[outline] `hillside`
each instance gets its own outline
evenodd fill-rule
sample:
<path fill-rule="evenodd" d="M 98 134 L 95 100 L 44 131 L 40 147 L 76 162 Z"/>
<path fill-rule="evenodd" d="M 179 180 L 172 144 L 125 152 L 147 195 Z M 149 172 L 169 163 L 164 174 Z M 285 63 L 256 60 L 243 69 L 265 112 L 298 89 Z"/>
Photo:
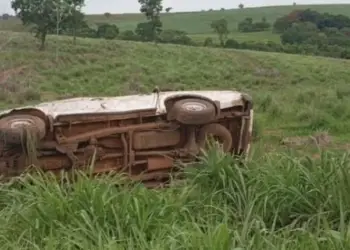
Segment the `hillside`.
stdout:
<path fill-rule="evenodd" d="M 236 9 L 221 11 L 207 11 L 183 13 L 164 13 L 161 17 L 164 29 L 173 29 L 182 30 L 192 34 L 203 34 L 212 33 L 210 26 L 211 21 L 223 18 L 227 20 L 232 31 L 236 30 L 238 22 L 248 17 L 252 17 L 256 21 L 260 20 L 265 16 L 268 22 L 274 22 L 277 18 L 287 14 L 296 9 L 304 9 L 309 8 L 321 12 L 328 12 L 334 14 L 350 15 L 350 4 L 335 4 L 333 5 L 308 5 L 286 6 L 277 6 L 254 8 Z M 145 17 L 141 14 L 113 14 L 111 17 L 107 18 L 103 15 L 88 15 L 87 19 L 91 24 L 103 22 L 115 23 L 121 30 L 134 30 L 137 24 L 145 20 Z M 0 21 L 0 30 L 4 30 L 21 31 L 23 28 L 19 20 L 14 18 L 7 21 Z"/>
<path fill-rule="evenodd" d="M 339 14 L 350 15 L 350 4 L 347 5 L 311 5 L 289 6 L 282 6 L 264 7 L 256 8 L 236 9 L 221 11 L 212 11 L 183 13 L 175 13 L 163 14 L 162 21 L 165 29 L 174 29 L 186 31 L 190 34 L 201 34 L 212 33 L 212 29 L 210 27 L 210 23 L 214 20 L 225 18 L 228 22 L 230 29 L 233 31 L 237 29 L 237 24 L 247 17 L 251 17 L 256 21 L 260 20 L 265 16 L 268 22 L 274 22 L 277 18 L 287 14 L 293 10 L 302 8 L 303 9 L 310 8 L 317 11 Z M 143 15 L 113 15 L 108 22 L 112 22 L 119 26 L 122 30 L 135 28 L 138 22 L 144 20 Z M 89 16 L 88 19 L 91 23 L 102 22 L 108 21 L 108 19 L 101 15 Z"/>
<path fill-rule="evenodd" d="M 47 50 L 39 52 L 33 37 L 26 33 L 0 32 L 0 104 L 1 108 L 76 96 L 101 96 L 150 92 L 156 84 L 162 89 L 236 89 L 248 92 L 254 99 L 258 129 L 261 140 L 254 143 L 253 159 L 242 166 L 231 157 L 211 151 L 196 168 L 187 170 L 187 179 L 181 186 L 160 190 L 148 190 L 141 185 L 120 187 L 121 178 L 111 176 L 99 179 L 78 175 L 74 183 L 61 181 L 50 177 L 36 176 L 21 179 L 19 185 L 0 185 L 0 245 L 3 250 L 21 250 L 44 249 L 51 250 L 82 249 L 111 250 L 120 249 L 151 250 L 178 249 L 203 249 L 207 250 L 250 249 L 272 250 L 349 249 L 350 245 L 348 234 L 350 199 L 348 193 L 350 186 L 350 157 L 330 150 L 308 157 L 306 153 L 311 147 L 301 148 L 301 155 L 292 150 L 285 150 L 273 143 L 288 135 L 308 135 L 316 130 L 329 130 L 338 142 L 350 139 L 350 73 L 350 61 L 307 56 L 169 45 L 162 45 L 94 39 L 78 39 L 76 46 L 70 37 L 49 36 Z"/>
<path fill-rule="evenodd" d="M 140 43 L 86 39 L 78 39 L 77 45 L 73 46 L 71 38 L 61 37 L 49 37 L 47 51 L 38 53 L 34 38 L 24 33 L 15 33 L 1 32 L 2 51 L 0 60 L 1 106 L 24 104 L 25 102 L 86 95 L 113 95 L 149 92 L 155 85 L 168 90 L 197 89 L 236 89 L 249 92 L 254 97 L 258 116 L 262 125 L 289 134 L 301 134 L 320 129 L 329 129 L 331 133 L 341 135 L 341 139 L 349 133 L 350 101 L 349 73 L 350 61 L 316 57 L 246 51 L 225 50 L 210 48 L 199 48 L 171 45 L 159 45 Z"/>

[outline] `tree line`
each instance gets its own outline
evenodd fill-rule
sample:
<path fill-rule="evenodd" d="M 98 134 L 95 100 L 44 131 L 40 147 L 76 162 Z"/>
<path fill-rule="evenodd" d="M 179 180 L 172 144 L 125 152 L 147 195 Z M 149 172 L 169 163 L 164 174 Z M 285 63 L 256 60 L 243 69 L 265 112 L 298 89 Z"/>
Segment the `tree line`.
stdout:
<path fill-rule="evenodd" d="M 42 51 L 45 47 L 46 38 L 48 34 L 69 35 L 73 35 L 75 41 L 77 36 L 92 37 L 102 37 L 110 39 L 120 32 L 115 25 L 109 24 L 99 24 L 97 30 L 90 28 L 85 19 L 85 16 L 81 10 L 85 4 L 85 0 L 11 0 L 11 6 L 15 12 L 17 17 L 19 17 L 24 25 L 28 26 L 29 25 L 33 26 L 31 30 L 41 42 L 40 48 Z M 137 31 L 149 40 L 155 40 L 158 36 L 162 29 L 162 24 L 160 20 L 160 13 L 163 9 L 162 0 L 138 0 L 140 6 L 140 10 L 146 17 L 147 21 L 143 23 L 138 24 Z M 170 7 L 167 9 L 168 13 L 171 9 Z"/>
<path fill-rule="evenodd" d="M 350 18 L 343 15 L 335 15 L 327 13 L 321 13 L 308 9 L 303 10 L 295 10 L 290 13 L 275 20 L 272 25 L 264 18 L 259 22 L 253 22 L 253 18 L 247 18 L 238 23 L 237 31 L 244 32 L 259 32 L 269 30 L 280 35 L 280 43 L 272 42 L 261 42 L 257 41 L 251 42 L 244 42 L 240 43 L 236 40 L 227 38 L 229 31 L 228 22 L 223 19 L 213 22 L 212 26 L 217 34 L 220 41 L 220 47 L 236 49 L 243 49 L 274 52 L 279 52 L 297 54 L 314 55 L 339 58 L 350 59 Z M 204 42 L 203 46 L 219 47 L 213 43 L 212 38 L 208 37 Z"/>
<path fill-rule="evenodd" d="M 320 13 L 309 9 L 305 10 L 296 10 L 287 15 L 276 20 L 273 27 L 274 32 L 281 34 L 281 40 L 282 44 L 302 44 L 317 45 L 321 50 L 323 46 L 334 45 L 346 47 L 350 45 L 350 18 L 343 15 L 334 15 L 327 13 Z"/>
<path fill-rule="evenodd" d="M 145 22 L 138 23 L 135 30 L 126 30 L 121 32 L 115 24 L 107 23 L 97 23 L 94 28 L 88 24 L 81 10 L 86 0 L 12 0 L 11 5 L 24 25 L 33 25 L 32 31 L 41 42 L 40 49 L 44 49 L 47 34 L 70 35 L 74 40 L 78 37 L 82 37 L 129 40 L 134 41 L 169 43 L 196 46 L 218 47 L 240 49 L 245 49 L 265 51 L 317 55 L 345 58 L 350 59 L 349 47 L 350 43 L 350 18 L 343 15 L 334 15 L 327 13 L 320 13 L 309 9 L 303 10 L 296 10 L 276 20 L 272 25 L 263 17 L 260 21 L 254 22 L 252 18 L 248 17 L 238 23 L 237 30 L 241 32 L 258 32 L 270 30 L 272 32 L 280 34 L 281 43 L 267 42 L 246 42 L 240 43 L 233 39 L 227 39 L 230 32 L 229 24 L 226 19 L 213 20 L 210 25 L 211 29 L 218 35 L 220 45 L 214 44 L 212 38 L 208 38 L 202 43 L 194 42 L 184 31 L 164 29 L 161 21 L 160 14 L 163 10 L 162 0 L 138 0 L 140 7 L 140 12 L 144 14 L 146 18 Z M 170 12 L 170 7 L 165 11 Z"/>

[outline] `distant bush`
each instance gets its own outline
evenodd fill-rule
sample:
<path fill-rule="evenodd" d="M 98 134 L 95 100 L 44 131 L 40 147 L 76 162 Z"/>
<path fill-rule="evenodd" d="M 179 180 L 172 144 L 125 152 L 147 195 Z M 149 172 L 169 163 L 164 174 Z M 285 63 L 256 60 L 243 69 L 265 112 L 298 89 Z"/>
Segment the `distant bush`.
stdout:
<path fill-rule="evenodd" d="M 285 30 L 281 36 L 281 42 L 284 44 L 296 44 L 307 43 L 309 39 L 313 37 L 317 37 L 319 31 L 316 25 L 310 22 L 306 22 L 304 23 L 295 23 L 290 27 Z"/>
<path fill-rule="evenodd" d="M 96 34 L 97 37 L 100 38 L 110 39 L 114 39 L 118 36 L 119 32 L 119 30 L 117 26 L 113 24 L 112 24 L 102 23 L 104 24 L 99 24 L 98 27 Z"/>
<path fill-rule="evenodd" d="M 275 52 L 283 52 L 279 50 L 279 44 L 271 42 L 267 43 L 263 42 L 257 42 L 249 41 L 251 42 L 246 42 L 240 43 L 239 49 L 255 50 L 258 51 Z"/>
<path fill-rule="evenodd" d="M 225 44 L 225 48 L 233 48 L 238 49 L 240 46 L 239 42 L 235 41 L 237 40 L 232 39 L 228 39 Z"/>
<path fill-rule="evenodd" d="M 157 42 L 162 43 L 178 44 L 185 45 L 195 45 L 195 44 L 192 40 L 187 34 L 186 32 L 178 30 L 164 30 L 162 31 L 161 31 L 156 40 Z M 152 41 L 152 31 L 148 32 L 151 27 L 150 27 L 148 23 L 140 23 L 134 32 L 131 30 L 127 30 L 120 33 L 119 38 L 119 39 L 123 40 L 136 41 L 141 41 L 145 42 Z"/>
<path fill-rule="evenodd" d="M 242 21 L 238 23 L 238 30 L 241 32 L 257 32 L 264 31 L 270 29 L 271 25 L 271 24 L 266 21 L 266 18 L 261 18 L 263 19 L 259 22 L 254 23 L 252 18 L 247 18 Z"/>
<path fill-rule="evenodd" d="M 79 21 L 75 23 L 72 21 L 65 28 L 61 30 L 61 34 L 64 35 L 80 37 L 93 38 L 98 38 L 97 34 L 97 30 L 89 26 L 85 20 L 84 21 L 83 16 L 79 16 L 81 17 L 77 20 Z"/>
<path fill-rule="evenodd" d="M 140 40 L 138 36 L 131 30 L 126 30 L 122 32 L 118 35 L 119 39 L 123 40 L 136 41 Z"/>
<path fill-rule="evenodd" d="M 77 35 L 78 37 L 93 38 L 100 38 L 97 35 L 97 31 L 94 29 L 89 27 L 86 27 L 79 29 Z"/>
<path fill-rule="evenodd" d="M 257 30 L 258 31 L 265 31 L 270 29 L 271 28 L 271 24 L 267 22 L 268 21 L 264 18 L 261 18 L 263 19 L 259 22 L 254 23 L 253 25 L 253 29 Z"/>
<path fill-rule="evenodd" d="M 154 33 L 152 29 L 152 23 L 148 22 L 145 22 L 137 24 L 137 26 L 135 30 L 135 34 L 139 37 L 140 40 L 145 42 L 149 41 L 153 41 L 154 39 Z"/>
<path fill-rule="evenodd" d="M 229 33 L 228 23 L 226 19 L 222 18 L 222 19 L 212 21 L 212 22 L 210 25 L 214 32 L 218 34 L 218 37 L 220 41 L 221 46 L 224 47 L 225 41 L 226 40 Z"/>
<path fill-rule="evenodd" d="M 211 37 L 207 37 L 204 41 L 203 45 L 206 47 L 213 47 L 214 45 L 213 39 Z"/>
<path fill-rule="evenodd" d="M 350 48 L 347 48 L 335 45 L 327 45 L 319 46 L 316 44 L 281 44 L 270 41 L 266 42 L 257 42 L 253 41 L 240 43 L 232 39 L 228 39 L 225 47 L 229 49 L 231 48 L 234 49 L 251 50 L 269 52 L 276 52 L 292 54 L 297 54 L 310 55 L 330 57 L 346 59 L 350 59 Z"/>
<path fill-rule="evenodd" d="M 164 30 L 160 33 L 159 38 L 159 42 L 164 43 L 180 44 L 185 45 L 192 45 L 193 43 L 192 39 L 191 38 L 187 36 L 187 33 L 182 31 L 176 30 Z"/>
<path fill-rule="evenodd" d="M 350 46 L 350 28 L 345 27 L 345 28 L 340 29 L 332 28 L 325 28 L 323 32 L 327 38 L 327 43 L 330 45 L 337 45 L 346 47 Z"/>
<path fill-rule="evenodd" d="M 6 13 L 2 14 L 2 15 L 1 19 L 4 20 L 8 20 L 10 17 L 10 15 Z"/>
<path fill-rule="evenodd" d="M 287 17 L 282 17 L 277 19 L 276 19 L 275 23 L 274 21 L 272 28 L 273 27 L 272 31 L 276 33 L 282 33 L 292 25 L 292 22 L 289 21 Z"/>

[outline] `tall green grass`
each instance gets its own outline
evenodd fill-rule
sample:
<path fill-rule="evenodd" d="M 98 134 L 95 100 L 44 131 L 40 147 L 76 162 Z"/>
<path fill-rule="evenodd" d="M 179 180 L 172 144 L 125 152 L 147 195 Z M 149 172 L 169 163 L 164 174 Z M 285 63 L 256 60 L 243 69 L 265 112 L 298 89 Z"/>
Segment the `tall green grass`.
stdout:
<path fill-rule="evenodd" d="M 270 154 L 242 165 L 231 157 L 211 150 L 195 168 L 189 168 L 186 172 L 187 180 L 183 185 L 159 190 L 150 190 L 137 183 L 124 187 L 115 185 L 125 181 L 120 177 L 108 176 L 94 179 L 79 173 L 76 182 L 64 183 L 50 176 L 36 174 L 22 180 L 20 189 L 18 184 L 2 186 L 0 192 L 0 241 L 1 249 L 206 249 L 331 249 L 349 249 L 349 223 L 350 197 L 348 193 L 350 186 L 350 156 L 346 155 L 322 152 L 319 160 L 313 160 L 307 157 L 295 158 L 292 153 L 284 154 Z"/>

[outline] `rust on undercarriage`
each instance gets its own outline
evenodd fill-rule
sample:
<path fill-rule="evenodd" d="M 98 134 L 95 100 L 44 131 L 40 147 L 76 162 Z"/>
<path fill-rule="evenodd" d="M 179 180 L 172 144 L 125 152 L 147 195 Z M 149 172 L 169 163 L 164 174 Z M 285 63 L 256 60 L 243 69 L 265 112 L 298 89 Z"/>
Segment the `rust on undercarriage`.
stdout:
<path fill-rule="evenodd" d="M 141 109 L 129 112 L 114 112 L 98 113 L 90 112 L 65 115 L 61 115 L 54 117 L 34 109 L 18 109 L 0 117 L 0 174 L 6 177 L 13 177 L 24 173 L 28 167 L 33 165 L 45 171 L 50 171 L 58 174 L 62 171 L 82 170 L 87 171 L 88 166 L 93 166 L 92 174 L 107 173 L 113 171 L 127 174 L 131 179 L 147 183 L 151 186 L 166 182 L 171 174 L 178 174 L 181 170 L 178 163 L 186 163 L 195 162 L 201 153 L 207 146 L 206 140 L 211 136 L 220 144 L 225 152 L 235 155 L 247 153 L 250 145 L 251 131 L 252 108 L 250 100 L 242 99 L 244 105 L 234 105 L 224 108 L 220 107 L 220 102 L 197 98 L 186 95 L 183 99 L 178 96 L 166 106 L 167 112 L 160 113 L 153 109 Z"/>

